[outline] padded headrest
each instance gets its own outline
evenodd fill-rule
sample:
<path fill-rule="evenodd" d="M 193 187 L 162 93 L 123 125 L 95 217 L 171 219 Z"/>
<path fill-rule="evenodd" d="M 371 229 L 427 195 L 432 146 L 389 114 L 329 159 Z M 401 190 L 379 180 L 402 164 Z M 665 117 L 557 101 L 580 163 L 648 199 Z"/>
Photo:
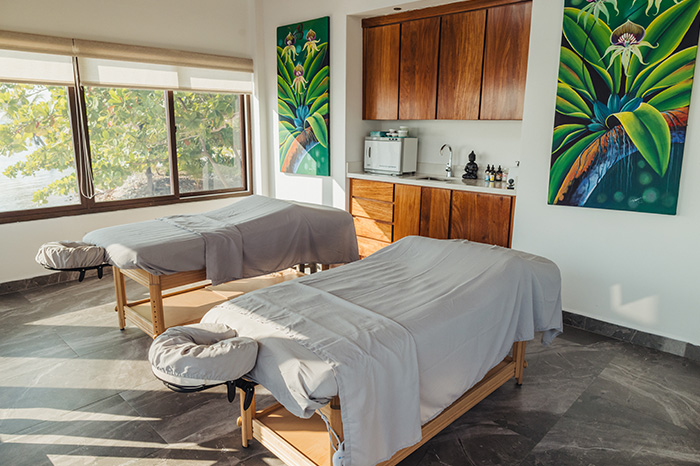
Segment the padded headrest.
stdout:
<path fill-rule="evenodd" d="M 154 340 L 149 351 L 149 359 L 154 375 L 165 382 L 182 387 L 195 387 L 203 385 L 213 385 L 235 380 L 243 376 L 255 366 L 258 348 L 257 342 L 251 338 L 239 337 L 236 331 L 224 324 L 208 323 L 202 323 L 169 328 Z"/>
<path fill-rule="evenodd" d="M 77 269 L 87 267 L 94 267 L 105 263 L 106 258 L 105 249 L 101 247 L 91 244 L 82 242 L 60 241 L 46 243 L 41 246 L 35 259 L 42 266 L 54 269 Z"/>

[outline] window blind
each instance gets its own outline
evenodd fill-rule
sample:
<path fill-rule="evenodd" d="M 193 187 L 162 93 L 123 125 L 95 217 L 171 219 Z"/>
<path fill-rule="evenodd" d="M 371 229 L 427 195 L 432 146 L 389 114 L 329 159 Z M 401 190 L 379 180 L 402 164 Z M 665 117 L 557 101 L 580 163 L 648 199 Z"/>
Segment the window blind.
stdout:
<path fill-rule="evenodd" d="M 70 64 L 70 57 L 78 57 L 82 81 L 87 84 L 105 86 L 138 87 L 247 93 L 252 93 L 253 60 L 246 58 L 104 42 L 56 37 L 0 30 L 0 51 L 15 61 L 0 64 L 0 80 L 6 63 L 18 68 L 24 66 L 23 72 L 28 70 L 27 54 L 22 62 L 15 53 L 30 53 L 39 62 L 44 62 L 45 72 L 36 71 L 29 76 L 50 76 L 52 72 L 63 77 L 63 71 L 49 70 L 47 63 Z M 18 81 L 16 72 L 6 72 L 6 79 Z M 59 58 L 40 58 L 37 54 L 52 55 Z M 73 82 L 71 70 L 70 79 L 49 82 Z"/>
<path fill-rule="evenodd" d="M 193 91 L 249 93 L 253 92 L 253 75 L 249 72 L 181 66 L 163 65 L 157 64 L 78 57 L 81 84 L 89 86 L 184 90 Z"/>
<path fill-rule="evenodd" d="M 74 81 L 72 60 L 71 56 L 16 51 L 12 50 L 0 50 L 0 81 L 23 83 L 36 83 L 62 85 L 73 85 Z"/>

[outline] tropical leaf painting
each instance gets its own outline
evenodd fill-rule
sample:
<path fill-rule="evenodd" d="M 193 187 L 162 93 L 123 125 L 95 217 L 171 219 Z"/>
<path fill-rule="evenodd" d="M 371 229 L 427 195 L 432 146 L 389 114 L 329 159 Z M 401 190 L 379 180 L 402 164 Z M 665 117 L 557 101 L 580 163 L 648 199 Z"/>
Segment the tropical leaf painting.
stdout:
<path fill-rule="evenodd" d="M 563 30 L 548 197 L 551 204 L 670 214 L 676 213 L 690 99 L 700 28 L 700 0 L 565 0 Z"/>
<path fill-rule="evenodd" d="M 279 151 L 281 172 L 288 173 L 330 176 L 329 119 L 329 16 L 309 21 L 284 26 L 277 28 L 277 67 L 279 134 Z"/>

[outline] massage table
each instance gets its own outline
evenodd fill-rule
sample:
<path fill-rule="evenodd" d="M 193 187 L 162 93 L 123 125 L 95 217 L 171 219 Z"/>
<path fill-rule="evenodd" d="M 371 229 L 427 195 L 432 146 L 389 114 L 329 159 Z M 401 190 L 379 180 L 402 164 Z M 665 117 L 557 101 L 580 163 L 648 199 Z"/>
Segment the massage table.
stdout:
<path fill-rule="evenodd" d="M 285 270 L 293 266 L 308 264 L 312 273 L 320 263 L 325 269 L 330 265 L 351 262 L 359 259 L 352 217 L 347 212 L 330 207 L 287 201 L 252 195 L 223 208 L 197 215 L 179 215 L 95 230 L 85 235 L 83 241 L 106 249 L 106 258 L 113 268 L 119 328 L 124 330 L 127 319 L 153 338 L 170 326 L 196 322 L 211 306 L 248 291 L 295 278 L 300 274 Z M 149 298 L 127 303 L 125 276 L 148 288 Z M 235 279 L 235 285 L 224 285 Z M 171 300 L 172 306 L 164 312 Z"/>
<path fill-rule="evenodd" d="M 560 273 L 556 265 L 544 258 L 508 249 L 460 240 L 437 240 L 421 237 L 406 237 L 361 261 L 252 292 L 212 308 L 202 319 L 202 325 L 224 324 L 241 336 L 258 341 L 257 360 L 245 379 L 266 388 L 278 402 L 257 412 L 254 397 L 249 407 L 244 406 L 245 394 L 241 392 L 241 433 L 244 448 L 254 438 L 290 466 L 331 466 L 334 451 L 342 441 L 347 466 L 395 465 L 507 381 L 523 382 L 526 341 L 532 340 L 537 332 L 543 332 L 543 342 L 548 345 L 562 330 Z M 322 413 L 337 436 L 330 435 L 321 417 Z"/>

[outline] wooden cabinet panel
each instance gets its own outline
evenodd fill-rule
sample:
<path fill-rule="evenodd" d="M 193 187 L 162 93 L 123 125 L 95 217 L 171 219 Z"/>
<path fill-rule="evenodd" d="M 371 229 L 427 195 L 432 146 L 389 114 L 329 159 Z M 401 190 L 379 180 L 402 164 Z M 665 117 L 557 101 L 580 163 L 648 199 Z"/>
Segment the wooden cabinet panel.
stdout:
<path fill-rule="evenodd" d="M 420 225 L 420 235 L 438 239 L 446 239 L 449 237 L 450 215 L 450 205 L 452 194 L 452 190 L 446 189 L 421 187 L 421 194 Z"/>
<path fill-rule="evenodd" d="M 510 248 L 512 217 L 512 207 L 513 197 L 460 191 L 454 191 L 452 198 L 452 206 L 450 228 L 450 238 L 459 239 L 466 239 L 477 242 L 497 245 Z"/>
<path fill-rule="evenodd" d="M 486 23 L 486 9 L 457 14 L 442 16 L 440 39 L 440 54 L 438 74 L 437 119 L 456 119 L 475 120 L 479 118 L 484 42 Z"/>
<path fill-rule="evenodd" d="M 391 223 L 393 220 L 393 204 L 390 203 L 359 198 L 352 198 L 351 201 L 350 212 L 353 216 L 357 216 Z"/>
<path fill-rule="evenodd" d="M 438 57 L 437 51 L 439 46 L 440 22 L 439 16 L 401 23 L 401 37 L 399 101 L 399 120 L 418 119 L 435 119 L 436 115 L 437 83 Z"/>
<path fill-rule="evenodd" d="M 353 179 L 351 183 L 351 196 L 356 197 L 371 199 L 388 202 L 393 202 L 394 198 L 394 184 L 392 183 L 372 181 L 367 180 Z"/>
<path fill-rule="evenodd" d="M 399 76 L 400 24 L 390 25 L 363 29 L 363 119 L 382 119 L 395 120 L 398 118 Z"/>
<path fill-rule="evenodd" d="M 392 224 L 377 221 L 370 219 L 358 217 L 354 217 L 354 222 L 356 235 L 387 242 L 392 242 Z"/>
<path fill-rule="evenodd" d="M 524 93 L 527 70 L 531 9 L 531 1 L 487 9 L 487 17 L 480 119 L 493 120 L 515 120 L 522 119 Z"/>
<path fill-rule="evenodd" d="M 372 254 L 378 250 L 390 244 L 389 242 L 385 242 L 363 237 L 358 236 L 358 248 L 360 257 L 363 258 L 368 256 Z"/>
<path fill-rule="evenodd" d="M 394 226 L 394 231 L 393 242 L 405 237 L 411 235 L 420 235 L 421 193 L 421 187 L 419 186 L 396 184 L 395 189 Z"/>

